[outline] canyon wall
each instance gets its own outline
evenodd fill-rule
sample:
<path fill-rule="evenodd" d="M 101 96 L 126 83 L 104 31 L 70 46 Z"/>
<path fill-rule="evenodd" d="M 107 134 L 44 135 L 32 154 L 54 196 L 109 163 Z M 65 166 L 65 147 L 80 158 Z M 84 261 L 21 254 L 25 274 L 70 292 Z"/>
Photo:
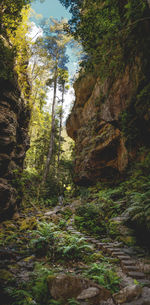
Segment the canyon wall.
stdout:
<path fill-rule="evenodd" d="M 4 79 L 4 77 L 0 77 L 0 220 L 12 217 L 16 213 L 21 200 L 19 182 L 19 173 L 21 173 L 23 166 L 23 161 L 25 157 L 25 153 L 29 145 L 29 139 L 27 134 L 30 115 L 30 112 L 24 101 L 21 97 L 21 93 L 18 87 L 17 80 L 15 75 L 12 70 L 12 75 L 11 79 Z"/>
<path fill-rule="evenodd" d="M 80 185 L 92 184 L 98 181 L 113 182 L 118 181 L 124 174 L 130 162 L 136 159 L 137 151 L 143 146 L 149 146 L 150 126 L 150 114 L 149 107 L 150 101 L 148 92 L 150 88 L 149 75 L 146 71 L 147 69 L 143 72 L 143 68 L 141 59 L 137 57 L 132 66 L 127 65 L 123 73 L 117 74 L 116 78 L 110 76 L 101 81 L 100 77 L 95 77 L 94 73 L 82 73 L 74 85 L 76 98 L 74 106 L 70 115 L 67 121 L 67 133 L 75 142 L 76 157 L 75 160 L 75 182 Z"/>

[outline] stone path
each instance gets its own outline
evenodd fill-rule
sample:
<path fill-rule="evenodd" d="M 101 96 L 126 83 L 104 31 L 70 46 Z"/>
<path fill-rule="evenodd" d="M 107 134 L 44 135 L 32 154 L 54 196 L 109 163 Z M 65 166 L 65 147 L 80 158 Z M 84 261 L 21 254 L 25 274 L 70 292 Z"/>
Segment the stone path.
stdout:
<path fill-rule="evenodd" d="M 127 305 L 150 305 L 150 282 L 147 276 L 144 272 L 141 272 L 141 267 L 138 260 L 134 254 L 134 250 L 132 254 L 130 249 L 122 244 L 124 243 L 115 242 L 111 242 L 103 243 L 99 240 L 92 237 L 84 234 L 76 229 L 74 225 L 74 220 L 75 219 L 71 218 L 67 227 L 67 229 L 71 234 L 75 234 L 80 237 L 84 237 L 86 241 L 87 241 L 93 245 L 93 250 L 96 252 L 102 251 L 105 256 L 105 253 L 108 257 L 113 258 L 118 260 L 119 264 L 117 268 L 117 272 L 121 280 L 121 285 L 120 283 L 121 290 L 117 295 L 107 301 L 102 302 L 97 305 L 120 305 L 118 304 Z M 13 248 L 9 247 L 0 249 L 0 257 L 2 260 L 2 268 L 8 265 L 13 267 L 10 267 L 7 273 L 8 277 L 12 274 L 16 279 L 16 283 L 24 282 L 28 282 L 30 276 L 30 272 L 33 272 L 35 258 L 34 255 L 30 256 L 31 255 L 30 251 L 26 250 L 26 245 L 22 252 L 17 248 Z M 56 214 L 65 209 L 67 207 L 57 206 L 53 210 L 45 212 L 45 219 L 52 217 Z M 146 287 L 139 289 L 139 286 L 135 285 L 135 280 L 136 280 Z M 30 239 L 30 235 L 28 233 L 24 238 Z M 80 302 L 81 305 L 87 305 L 87 302 Z M 24 246 L 19 244 L 19 248 L 22 248 Z M 8 305 L 7 302 L 2 304 Z M 38 220 L 38 213 L 36 217 Z M 22 235 L 21 231 L 19 235 Z M 120 301 L 122 297 L 122 301 Z"/>
<path fill-rule="evenodd" d="M 107 305 L 112 304 L 133 305 L 150 305 L 150 281 L 147 277 L 145 273 L 141 272 L 138 261 L 135 257 L 133 257 L 128 254 L 126 254 L 128 248 L 123 245 L 123 243 L 119 242 L 105 243 L 99 242 L 101 241 L 90 236 L 86 236 L 82 233 L 76 230 L 73 225 L 74 223 L 74 219 L 72 218 L 67 228 L 68 231 L 79 236 L 84 236 L 85 240 L 93 244 L 94 247 L 96 251 L 100 251 L 100 250 L 105 254 L 113 258 L 117 258 L 118 259 L 120 263 L 120 267 L 117 273 L 120 276 L 123 288 L 124 288 L 130 285 L 134 285 L 135 280 L 137 281 L 144 286 L 147 286 L 142 289 L 141 290 L 141 294 L 137 296 L 137 300 L 133 295 L 133 300 L 130 300 L 130 295 L 129 298 L 129 302 L 125 302 L 121 301 L 120 302 L 113 300 L 116 302 L 114 303 L 104 303 Z"/>

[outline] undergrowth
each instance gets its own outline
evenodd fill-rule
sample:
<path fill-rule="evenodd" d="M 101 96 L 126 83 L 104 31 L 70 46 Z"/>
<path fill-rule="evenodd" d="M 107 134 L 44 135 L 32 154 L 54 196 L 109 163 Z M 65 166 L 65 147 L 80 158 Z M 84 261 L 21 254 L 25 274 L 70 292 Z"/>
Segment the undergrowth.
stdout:
<path fill-rule="evenodd" d="M 103 286 L 109 290 L 113 293 L 117 292 L 119 290 L 119 286 L 120 280 L 115 271 L 113 267 L 109 263 L 105 261 L 106 262 L 98 263 L 93 263 L 89 268 L 84 274 L 84 275 L 93 280 L 97 282 L 98 284 Z"/>
<path fill-rule="evenodd" d="M 30 232 L 32 236 L 31 240 L 30 245 L 32 249 L 35 253 L 37 257 L 41 257 L 45 256 L 49 259 L 54 260 L 54 261 L 59 259 L 66 260 L 81 260 L 88 255 L 91 251 L 91 246 L 86 242 L 85 238 L 81 237 L 79 237 L 76 235 L 72 235 L 64 231 L 63 231 L 57 226 L 52 223 L 40 222 L 38 225 L 38 229 L 33 231 L 34 232 Z"/>
<path fill-rule="evenodd" d="M 115 237 L 119 236 L 119 232 L 112 221 L 112 218 L 123 215 L 126 219 L 126 223 L 133 228 L 139 239 L 141 235 L 145 234 L 145 240 L 147 239 L 146 243 L 149 247 L 150 245 L 148 240 L 148 236 L 150 231 L 150 155 L 149 150 L 145 148 L 141 148 L 139 151 L 138 158 L 139 161 L 131 164 L 128 171 L 126 175 L 126 179 L 122 182 L 117 185 L 109 187 L 106 185 L 98 183 L 97 185 L 88 189 L 89 190 L 83 193 L 88 195 L 84 196 L 83 205 L 76 210 L 75 222 L 78 228 L 87 232 L 101 236 L 102 234 L 106 234 L 107 236 L 115 238 Z"/>

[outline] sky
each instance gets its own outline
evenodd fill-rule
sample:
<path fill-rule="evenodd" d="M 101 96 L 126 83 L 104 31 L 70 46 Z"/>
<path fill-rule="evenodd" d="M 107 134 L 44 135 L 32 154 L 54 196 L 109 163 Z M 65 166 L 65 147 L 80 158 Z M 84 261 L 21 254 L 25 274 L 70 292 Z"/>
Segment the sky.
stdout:
<path fill-rule="evenodd" d="M 35 0 L 37 1 L 32 3 L 32 8 L 37 12 L 35 13 L 41 14 L 44 16 L 42 17 L 49 18 L 51 16 L 53 16 L 55 18 L 61 19 L 61 17 L 69 19 L 71 16 L 69 12 L 63 7 L 59 1 L 60 0 L 46 0 L 42 3 L 41 4 L 39 0 Z"/>
<path fill-rule="evenodd" d="M 61 18 L 66 18 L 68 21 L 71 17 L 71 15 L 68 10 L 65 9 L 58 0 L 46 0 L 42 3 L 41 4 L 40 0 L 36 0 L 34 3 L 33 1 L 31 6 L 32 8 L 36 13 L 37 14 L 42 15 L 43 18 L 47 18 L 52 17 L 56 18 L 59 20 L 61 20 Z M 69 48 L 68 48 L 67 52 L 70 59 L 69 63 L 68 64 L 69 73 L 72 79 L 76 71 L 77 67 L 77 59 L 73 51 Z M 40 23 L 40 19 L 38 19 L 32 18 L 32 21 L 38 26 Z"/>
<path fill-rule="evenodd" d="M 69 20 L 71 16 L 71 14 L 63 7 L 59 1 L 60 0 L 46 0 L 42 3 L 40 3 L 40 0 L 36 0 L 36 1 L 32 3 L 31 7 L 36 13 L 37 14 L 42 15 L 43 18 L 47 18 L 51 17 L 56 18 L 61 21 L 61 18 L 65 18 Z M 78 65 L 77 64 L 77 59 L 74 54 L 70 47 L 67 51 L 70 60 L 68 64 L 68 68 L 70 77 L 70 79 L 72 79 L 76 71 Z M 64 105 L 65 111 L 65 116 L 64 121 L 68 115 L 70 109 L 74 99 L 74 92 L 72 86 L 67 94 Z M 31 22 L 32 20 L 35 24 L 33 32 L 33 37 L 38 31 L 39 33 L 39 28 L 36 27 L 38 27 L 40 23 L 40 19 L 36 19 L 32 17 Z M 49 93 L 49 103 L 51 103 L 51 93 Z"/>

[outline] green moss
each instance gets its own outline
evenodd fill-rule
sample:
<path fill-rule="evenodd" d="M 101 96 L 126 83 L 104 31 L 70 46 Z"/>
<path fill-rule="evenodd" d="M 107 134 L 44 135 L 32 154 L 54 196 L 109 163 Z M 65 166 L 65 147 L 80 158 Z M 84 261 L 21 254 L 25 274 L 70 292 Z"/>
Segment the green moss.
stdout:
<path fill-rule="evenodd" d="M 54 280 L 56 277 L 57 276 L 52 274 L 48 276 L 47 278 L 47 282 L 50 286 Z"/>
<path fill-rule="evenodd" d="M 86 258 L 86 262 L 93 262 L 93 263 L 97 261 L 100 261 L 104 259 L 104 254 L 103 256 L 102 251 L 98 251 L 100 252 L 96 252 L 90 255 Z"/>
<path fill-rule="evenodd" d="M 146 115 L 147 119 L 149 119 L 150 113 L 150 83 L 149 83 L 141 90 L 140 91 L 137 95 L 135 104 L 135 108 L 138 115 L 143 118 L 144 115 Z"/>
<path fill-rule="evenodd" d="M 37 228 L 37 221 L 36 217 L 30 217 L 32 218 L 28 218 L 24 220 L 21 222 L 20 223 L 20 229 L 21 231 L 30 230 Z"/>
<path fill-rule="evenodd" d="M 114 269 L 111 264 L 105 261 L 101 263 L 95 263 L 91 264 L 91 265 L 85 273 L 86 276 L 93 280 L 97 282 L 98 284 L 103 286 L 109 290 L 113 293 L 119 291 L 119 286 L 120 280 Z"/>
<path fill-rule="evenodd" d="M 135 237 L 131 236 L 120 236 L 120 240 L 124 242 L 127 246 L 134 246 L 136 244 L 136 240 Z"/>
<path fill-rule="evenodd" d="M 66 209 L 60 212 L 60 213 L 66 221 L 67 220 L 73 215 L 71 214 L 73 214 L 71 209 L 69 208 L 64 208 Z"/>
<path fill-rule="evenodd" d="M 110 220 L 108 226 L 108 232 L 111 237 L 114 238 L 120 235 L 119 228 L 119 224 L 116 222 Z"/>
<path fill-rule="evenodd" d="M 14 56 L 14 50 L 7 45 L 5 45 L 5 39 L 0 38 L 0 78 L 7 80 L 8 78 L 9 80 L 13 79 L 13 74 Z"/>
<path fill-rule="evenodd" d="M 132 150 L 135 146 L 145 145 L 149 146 L 149 131 L 148 133 L 149 127 L 148 122 L 150 118 L 150 83 L 148 83 L 144 84 L 141 80 L 138 87 L 134 96 L 133 96 L 127 109 L 120 115 L 121 129 L 122 132 L 125 137 L 126 141 L 126 145 L 129 150 Z"/>
<path fill-rule="evenodd" d="M 1 269 L 0 272 L 0 280 L 9 282 L 15 279 L 14 278 L 14 277 L 12 273 L 7 270 L 3 269 Z"/>
<path fill-rule="evenodd" d="M 104 218 L 103 210 L 97 206 L 96 206 L 92 204 L 86 204 L 82 206 L 81 206 L 76 209 L 75 223 L 80 230 L 85 230 L 88 232 L 95 234 L 101 234 L 106 232 L 106 224 Z"/>

